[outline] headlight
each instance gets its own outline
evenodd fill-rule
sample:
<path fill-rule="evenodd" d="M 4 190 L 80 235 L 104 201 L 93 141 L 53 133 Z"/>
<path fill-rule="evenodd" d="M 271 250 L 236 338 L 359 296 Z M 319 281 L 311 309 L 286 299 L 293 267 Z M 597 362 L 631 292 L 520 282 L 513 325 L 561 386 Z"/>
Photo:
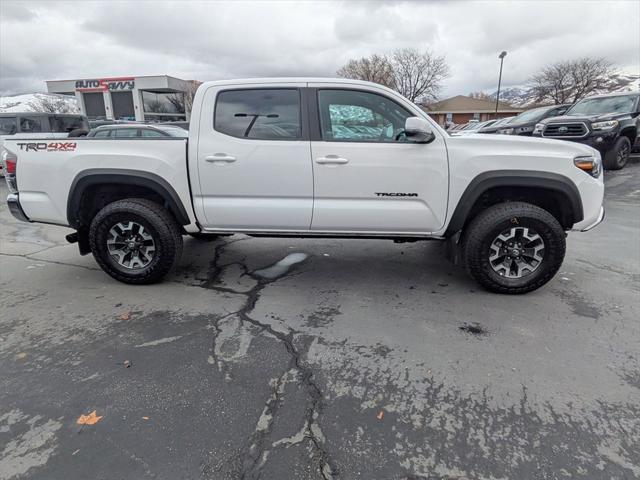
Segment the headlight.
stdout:
<path fill-rule="evenodd" d="M 498 130 L 498 133 L 501 134 L 505 134 L 509 135 L 513 133 L 514 131 L 514 129 L 512 128 L 505 128 L 507 129 L 502 129 Z"/>
<path fill-rule="evenodd" d="M 597 122 L 592 124 L 592 128 L 595 130 L 610 130 L 617 127 L 619 123 L 617 120 L 613 120 L 609 121 Z"/>
<path fill-rule="evenodd" d="M 522 127 L 518 128 L 518 133 L 527 133 L 533 131 L 534 127 L 530 126 L 525 126 L 527 127 Z"/>
<path fill-rule="evenodd" d="M 544 129 L 545 125 L 541 123 L 537 123 L 539 124 L 536 124 L 533 132 L 534 134 L 537 133 L 542 133 L 542 132 Z"/>
<path fill-rule="evenodd" d="M 594 156 L 579 156 L 574 158 L 574 163 L 576 167 L 588 173 L 595 178 L 599 177 L 602 170 L 602 166 L 600 154 L 599 153 Z"/>

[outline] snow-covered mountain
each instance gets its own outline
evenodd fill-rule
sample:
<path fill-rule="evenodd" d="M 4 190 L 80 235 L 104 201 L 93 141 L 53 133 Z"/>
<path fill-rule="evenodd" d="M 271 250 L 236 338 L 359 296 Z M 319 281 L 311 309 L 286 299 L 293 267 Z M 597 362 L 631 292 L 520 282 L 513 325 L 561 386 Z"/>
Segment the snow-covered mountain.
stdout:
<path fill-rule="evenodd" d="M 527 106 L 535 103 L 535 95 L 532 94 L 528 87 L 524 85 L 519 86 L 505 87 L 500 89 L 500 101 L 508 103 L 514 106 Z M 620 93 L 630 91 L 640 91 L 640 76 L 636 75 L 621 74 L 610 78 L 614 85 L 612 88 L 605 91 L 596 91 L 591 95 L 610 93 Z M 495 100 L 497 91 L 495 91 L 488 95 Z"/>
<path fill-rule="evenodd" d="M 0 96 L 0 113 L 12 113 L 23 112 L 42 111 L 34 106 L 44 103 L 57 106 L 56 110 L 61 110 L 55 113 L 79 113 L 80 111 L 76 98 L 72 96 L 51 94 L 47 93 L 35 93 L 31 94 L 26 94 L 11 96 Z"/>

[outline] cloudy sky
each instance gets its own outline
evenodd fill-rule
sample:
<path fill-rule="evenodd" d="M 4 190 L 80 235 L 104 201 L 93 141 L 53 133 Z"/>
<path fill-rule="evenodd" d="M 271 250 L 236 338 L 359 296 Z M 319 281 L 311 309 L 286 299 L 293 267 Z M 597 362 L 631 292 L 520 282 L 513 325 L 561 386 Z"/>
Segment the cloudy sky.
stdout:
<path fill-rule="evenodd" d="M 451 69 L 451 76 L 444 85 L 441 96 L 495 89 L 499 64 L 498 53 L 507 49 L 503 78 L 505 86 L 523 84 L 533 72 L 550 62 L 588 55 L 606 57 L 625 72 L 640 73 L 640 2 L 636 0 L 605 1 L 432 1 L 428 2 L 324 1 L 159 1 L 155 0 L 47 2 L 0 0 L 0 95 L 45 91 L 45 80 L 164 74 L 199 80 L 262 76 L 334 76 L 336 69 L 350 58 L 385 52 L 401 47 L 428 49 L 445 56 Z"/>

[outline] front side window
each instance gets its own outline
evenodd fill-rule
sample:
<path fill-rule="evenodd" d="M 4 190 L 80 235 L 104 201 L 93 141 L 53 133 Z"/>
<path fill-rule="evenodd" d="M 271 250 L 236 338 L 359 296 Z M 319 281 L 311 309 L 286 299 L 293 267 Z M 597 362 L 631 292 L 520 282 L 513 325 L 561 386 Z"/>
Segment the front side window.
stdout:
<path fill-rule="evenodd" d="M 25 116 L 20 118 L 20 129 L 21 133 L 39 133 L 43 132 L 43 128 L 42 123 L 44 119 L 41 117 L 29 117 Z"/>
<path fill-rule="evenodd" d="M 244 90 L 222 91 L 217 96 L 214 117 L 214 127 L 216 131 L 236 137 L 251 139 L 276 140 L 293 140 L 300 139 L 302 135 L 300 113 L 300 92 L 296 89 L 256 89 L 252 90 Z"/>
<path fill-rule="evenodd" d="M 363 91 L 349 90 L 318 90 L 318 98 L 322 138 L 326 141 L 389 142 L 406 141 L 406 137 L 403 133 L 406 119 L 413 115 L 395 102 L 380 95 Z"/>
<path fill-rule="evenodd" d="M 17 129 L 17 117 L 0 117 L 0 135 L 12 135 L 16 133 Z"/>

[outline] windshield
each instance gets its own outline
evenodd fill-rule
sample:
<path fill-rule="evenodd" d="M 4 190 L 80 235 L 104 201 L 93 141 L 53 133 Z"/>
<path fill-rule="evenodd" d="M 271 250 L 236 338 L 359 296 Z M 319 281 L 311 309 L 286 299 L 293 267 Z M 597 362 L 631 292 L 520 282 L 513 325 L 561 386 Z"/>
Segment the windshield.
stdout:
<path fill-rule="evenodd" d="M 549 109 L 549 107 L 541 107 L 526 111 L 520 114 L 515 117 L 513 123 L 518 123 L 523 122 L 521 123 L 536 121 L 542 118 Z"/>
<path fill-rule="evenodd" d="M 569 109 L 566 115 L 589 115 L 596 114 L 619 113 L 627 113 L 632 112 L 637 98 L 637 95 L 625 95 L 621 96 L 591 98 L 585 99 L 578 102 L 573 107 Z"/>

